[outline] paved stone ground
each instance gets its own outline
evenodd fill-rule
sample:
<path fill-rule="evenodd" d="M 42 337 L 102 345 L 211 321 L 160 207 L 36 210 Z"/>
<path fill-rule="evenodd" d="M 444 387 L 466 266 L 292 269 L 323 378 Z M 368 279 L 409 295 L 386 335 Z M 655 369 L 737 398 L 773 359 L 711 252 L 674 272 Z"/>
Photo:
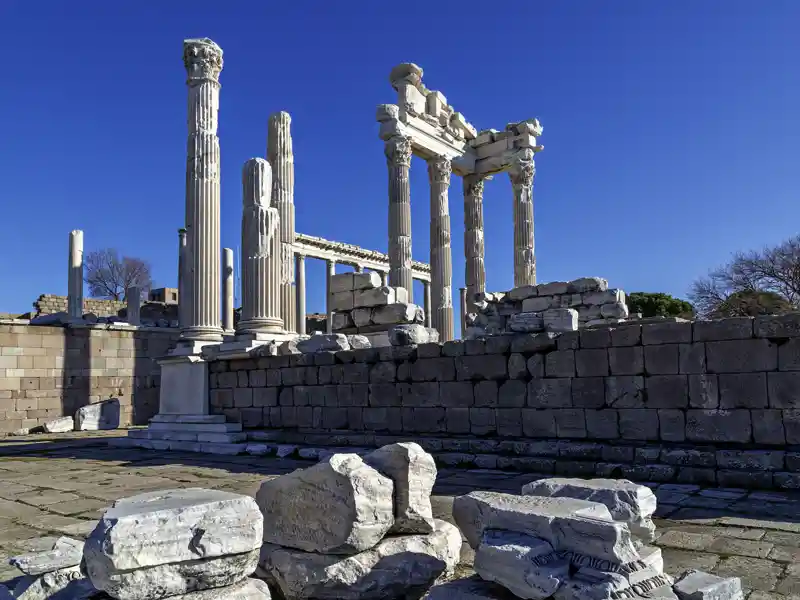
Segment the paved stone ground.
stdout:
<path fill-rule="evenodd" d="M 87 536 L 102 511 L 116 499 L 147 491 L 180 487 L 206 487 L 254 495 L 262 480 L 311 465 L 310 461 L 239 456 L 218 456 L 108 448 L 104 439 L 119 432 L 104 434 L 65 434 L 0 439 L 0 557 L 48 548 L 58 535 Z M 800 494 L 709 488 L 685 485 L 651 484 L 659 500 L 657 545 L 662 547 L 667 571 L 674 575 L 689 567 L 741 578 L 751 600 L 800 599 Z M 438 517 L 451 520 L 452 497 L 477 489 L 489 489 L 516 493 L 535 476 L 496 471 L 441 469 L 435 490 L 434 507 Z M 3 561 L 0 565 L 0 582 L 20 575 Z M 462 573 L 469 573 L 470 551 L 464 551 Z"/>

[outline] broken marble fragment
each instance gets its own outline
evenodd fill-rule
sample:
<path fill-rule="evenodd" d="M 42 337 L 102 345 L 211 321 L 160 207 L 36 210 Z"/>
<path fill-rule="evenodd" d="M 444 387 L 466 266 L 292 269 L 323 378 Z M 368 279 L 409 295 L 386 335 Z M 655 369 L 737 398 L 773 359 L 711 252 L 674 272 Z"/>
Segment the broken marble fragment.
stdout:
<path fill-rule="evenodd" d="M 742 600 L 743 594 L 740 577 L 725 578 L 693 569 L 684 572 L 675 583 L 673 588 L 680 600 Z"/>
<path fill-rule="evenodd" d="M 13 595 L 16 600 L 82 600 L 97 594 L 97 590 L 81 570 L 80 566 L 73 566 L 34 576 L 25 576 L 20 579 L 14 588 Z"/>
<path fill-rule="evenodd" d="M 56 540 L 51 550 L 26 554 L 12 557 L 8 561 L 10 565 L 17 567 L 21 572 L 27 575 L 38 575 L 79 565 L 81 561 L 84 543 L 81 541 L 66 537 L 61 537 Z"/>

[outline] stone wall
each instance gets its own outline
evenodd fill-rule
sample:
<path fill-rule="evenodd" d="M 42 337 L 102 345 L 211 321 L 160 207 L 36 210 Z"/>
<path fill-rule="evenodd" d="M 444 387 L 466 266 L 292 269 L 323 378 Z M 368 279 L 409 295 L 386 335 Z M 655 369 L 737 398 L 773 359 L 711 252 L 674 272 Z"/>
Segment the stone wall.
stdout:
<path fill-rule="evenodd" d="M 396 440 L 417 440 L 443 463 L 581 476 L 619 476 L 648 481 L 673 481 L 736 487 L 800 487 L 800 314 L 776 317 L 738 318 L 705 322 L 623 323 L 573 332 L 506 335 L 446 343 L 215 362 L 210 365 L 211 403 L 215 410 L 252 428 L 273 428 L 272 437 L 282 442 L 329 446 L 378 446 Z"/>
<path fill-rule="evenodd" d="M 79 407 L 111 397 L 119 398 L 122 407 L 121 421 L 123 425 L 146 424 L 148 419 L 157 412 L 160 377 L 160 369 L 154 359 L 163 356 L 178 338 L 178 330 L 156 329 L 119 330 L 108 326 L 54 327 L 0 323 L 0 434 L 38 426 L 51 419 L 62 416 L 72 416 Z"/>
<path fill-rule="evenodd" d="M 83 303 L 83 313 L 92 313 L 98 316 L 114 316 L 118 315 L 119 311 L 126 307 L 126 303 L 122 301 L 88 298 L 84 298 Z M 36 310 L 35 315 L 44 315 L 67 311 L 67 296 L 62 296 L 50 294 L 43 294 L 32 304 Z"/>

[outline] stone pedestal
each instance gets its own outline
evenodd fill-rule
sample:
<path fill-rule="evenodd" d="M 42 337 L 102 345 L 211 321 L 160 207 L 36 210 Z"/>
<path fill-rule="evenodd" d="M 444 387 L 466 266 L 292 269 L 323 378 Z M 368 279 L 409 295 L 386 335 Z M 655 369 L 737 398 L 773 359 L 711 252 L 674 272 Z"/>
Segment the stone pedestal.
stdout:
<path fill-rule="evenodd" d="M 514 287 L 536 284 L 536 267 L 534 241 L 533 183 L 535 171 L 534 158 L 534 150 L 530 148 L 518 150 L 509 172 L 514 194 L 513 216 L 514 222 Z"/>
<path fill-rule="evenodd" d="M 300 335 L 306 335 L 306 287 L 305 256 L 301 254 L 295 254 L 296 299 L 296 326 L 295 331 Z"/>
<path fill-rule="evenodd" d="M 189 264 L 187 269 L 190 280 L 186 311 L 186 324 L 182 332 L 182 339 L 191 342 L 218 342 L 222 340 L 222 329 L 220 325 L 220 153 L 217 134 L 220 84 L 219 77 L 223 64 L 221 48 L 212 41 L 204 38 L 184 41 L 184 63 L 188 74 L 189 116 L 186 204 L 187 243 Z"/>
<path fill-rule="evenodd" d="M 287 330 L 293 330 L 296 322 L 296 309 L 293 246 L 295 238 L 294 171 L 294 163 L 291 132 L 290 133 L 291 118 L 288 112 L 279 112 L 270 115 L 268 123 L 267 158 L 272 169 L 271 206 L 278 210 L 280 222 L 281 262 L 279 299 L 280 305 L 279 316 Z"/>
<path fill-rule="evenodd" d="M 127 305 L 127 322 L 131 325 L 135 325 L 137 326 L 141 324 L 141 318 L 140 314 L 141 310 L 141 289 L 136 286 L 132 286 L 127 289 L 125 294 Z"/>
<path fill-rule="evenodd" d="M 425 313 L 431 317 L 426 318 L 426 325 L 438 330 L 441 342 L 449 341 L 454 338 L 453 306 L 452 301 L 452 269 L 451 234 L 448 193 L 452 169 L 450 161 L 440 157 L 429 162 L 428 167 L 430 186 L 430 213 L 431 217 L 430 230 L 431 298 Z"/>
<path fill-rule="evenodd" d="M 72 318 L 78 319 L 82 318 L 83 312 L 83 290 L 84 282 L 83 277 L 84 273 L 83 268 L 83 231 L 79 230 L 72 230 L 69 236 L 68 291 L 68 316 Z"/>
<path fill-rule="evenodd" d="M 411 237 L 411 212 L 409 174 L 412 152 L 410 139 L 400 136 L 394 136 L 385 141 L 385 151 L 389 176 L 389 231 L 388 250 L 390 265 L 390 282 L 393 287 L 404 287 L 408 292 L 409 302 L 413 302 L 412 254 Z"/>
<path fill-rule="evenodd" d="M 473 176 L 463 177 L 464 193 L 464 242 L 466 263 L 465 268 L 465 280 L 467 299 L 467 312 L 474 312 L 474 299 L 476 293 L 485 291 L 484 236 L 483 201 L 484 180 Z"/>
<path fill-rule="evenodd" d="M 224 332 L 229 333 L 233 331 L 234 327 L 234 251 L 230 248 L 224 248 L 222 256 L 222 320 L 222 325 Z"/>

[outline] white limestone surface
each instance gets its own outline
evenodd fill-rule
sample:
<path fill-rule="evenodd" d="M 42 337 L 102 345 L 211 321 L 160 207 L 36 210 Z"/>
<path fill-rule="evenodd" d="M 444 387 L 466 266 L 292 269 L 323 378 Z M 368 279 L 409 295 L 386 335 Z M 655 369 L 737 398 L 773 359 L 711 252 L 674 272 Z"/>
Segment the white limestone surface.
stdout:
<path fill-rule="evenodd" d="M 81 407 L 76 412 L 74 418 L 74 427 L 76 431 L 97 430 L 108 430 L 120 428 L 120 403 L 118 399 L 112 399 Z"/>
<path fill-rule="evenodd" d="M 82 600 L 97 594 L 97 590 L 84 574 L 79 565 L 57 570 L 35 576 L 26 576 L 21 578 L 14 587 L 13 595 L 16 600 L 53 600 L 57 599 Z"/>
<path fill-rule="evenodd" d="M 394 524 L 390 530 L 391 533 L 430 533 L 433 529 L 433 517 L 430 497 L 437 475 L 437 471 L 434 458 L 415 442 L 408 442 L 386 445 L 364 456 L 364 462 L 371 466 L 387 477 L 391 478 L 394 484 Z"/>
<path fill-rule="evenodd" d="M 350 350 L 350 346 L 346 335 L 342 334 L 322 334 L 318 335 L 313 335 L 307 339 L 297 343 L 297 349 L 302 353 L 312 353 L 328 351 Z"/>
<path fill-rule="evenodd" d="M 725 578 L 697 570 L 691 569 L 684 572 L 675 583 L 673 588 L 680 600 L 742 600 L 743 595 L 741 579 L 737 577 Z"/>
<path fill-rule="evenodd" d="M 286 598 L 294 600 L 383 600 L 418 597 L 439 577 L 451 574 L 460 560 L 461 536 L 456 526 L 436 519 L 433 532 L 425 535 L 388 536 L 372 549 L 347 557 L 294 550 L 270 544 L 264 544 L 257 573 L 276 586 Z"/>
<path fill-rule="evenodd" d="M 66 537 L 60 537 L 55 542 L 51 550 L 15 556 L 9 559 L 9 564 L 16 567 L 23 573 L 27 575 L 38 575 L 79 565 L 82 557 L 84 542 Z"/>
<path fill-rule="evenodd" d="M 43 428 L 46 433 L 58 433 L 72 431 L 74 428 L 74 422 L 72 417 L 60 417 L 47 422 L 43 424 Z"/>
<path fill-rule="evenodd" d="M 150 492 L 119 500 L 106 512 L 86 541 L 84 555 L 88 565 L 94 564 L 103 572 L 125 571 L 157 565 L 246 553 L 259 548 L 263 531 L 263 519 L 255 501 L 250 497 L 222 491 L 196 488 Z"/>
<path fill-rule="evenodd" d="M 357 454 L 335 454 L 326 460 L 306 469 L 296 471 L 264 482 L 256 495 L 256 501 L 264 517 L 263 542 L 313 552 L 332 554 L 355 554 L 373 547 L 382 539 L 394 523 L 393 506 L 393 481 L 368 465 Z"/>

